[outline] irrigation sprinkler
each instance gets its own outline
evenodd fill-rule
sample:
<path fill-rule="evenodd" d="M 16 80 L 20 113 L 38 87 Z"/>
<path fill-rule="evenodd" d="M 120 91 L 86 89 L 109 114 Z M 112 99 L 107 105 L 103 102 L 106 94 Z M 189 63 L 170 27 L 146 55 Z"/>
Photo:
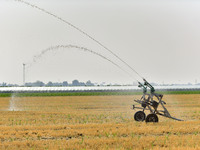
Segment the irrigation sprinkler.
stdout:
<path fill-rule="evenodd" d="M 155 90 L 153 86 L 144 79 L 144 84 L 138 82 L 139 85 L 137 86 L 143 89 L 143 94 L 141 98 L 142 99 L 137 100 L 133 100 L 136 102 L 140 104 L 141 106 L 139 107 L 135 107 L 137 106 L 133 105 L 133 109 L 140 109 L 140 111 L 137 111 L 134 116 L 134 119 L 137 121 L 143 121 L 145 120 L 147 122 L 158 122 L 159 120 L 157 115 L 163 116 L 165 117 L 179 121 L 183 121 L 183 120 L 172 117 L 164 105 L 167 103 L 162 100 L 163 96 L 162 94 L 155 93 Z M 149 110 L 150 111 L 150 115 L 149 113 L 146 117 L 145 110 Z M 162 109 L 163 110 L 158 110 L 158 106 L 161 105 Z M 147 93 L 147 88 L 150 88 L 150 93 Z"/>
<path fill-rule="evenodd" d="M 136 100 L 134 101 L 142 105 L 140 106 L 142 107 L 135 107 L 135 105 L 133 105 L 133 109 L 141 109 L 144 111 L 139 111 L 135 113 L 135 117 L 134 115 L 136 121 L 142 121 L 146 120 L 146 122 L 158 122 L 158 118 L 157 115 L 159 115 L 170 118 L 176 120 L 181 121 L 183 120 L 172 117 L 164 105 L 167 104 L 162 100 L 163 96 L 164 95 L 155 93 L 155 90 L 153 86 L 149 83 L 132 67 L 117 55 L 110 49 L 108 48 L 103 44 L 99 41 L 94 38 L 79 28 L 69 22 L 54 14 L 46 10 L 24 0 L 15 0 L 22 3 L 23 3 L 51 16 L 62 22 L 71 27 L 75 29 L 81 33 L 100 46 L 106 50 L 121 62 L 127 67 L 136 75 L 142 79 L 144 80 L 144 84 L 141 84 L 134 76 L 134 78 L 139 84 L 139 88 L 140 86 L 143 90 L 143 94 L 140 100 Z M 75 47 L 86 51 L 88 51 L 101 57 L 107 60 L 124 71 L 128 74 L 130 74 L 120 66 L 103 55 L 81 47 Z M 25 64 L 23 64 L 23 83 L 25 86 Z M 150 114 L 146 116 L 144 112 L 145 110 L 149 110 L 150 112 Z M 158 106 L 161 105 L 163 109 L 164 110 L 158 110 Z M 147 88 L 150 88 L 150 94 L 147 93 Z M 156 99 L 156 100 L 154 99 L 155 97 Z"/>

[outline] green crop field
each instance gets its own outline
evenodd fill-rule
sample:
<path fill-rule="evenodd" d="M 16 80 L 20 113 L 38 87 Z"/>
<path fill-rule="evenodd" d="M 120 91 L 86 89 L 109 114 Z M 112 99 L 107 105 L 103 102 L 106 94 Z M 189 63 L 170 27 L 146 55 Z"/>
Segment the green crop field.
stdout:
<path fill-rule="evenodd" d="M 0 97 L 10 97 L 14 94 L 16 95 L 14 96 L 23 97 L 30 97 L 34 96 L 32 97 L 39 96 L 98 96 L 115 95 L 140 95 L 143 93 L 141 92 L 134 92 L 136 91 L 132 92 L 131 91 L 129 92 L 126 91 L 122 92 L 124 91 L 117 92 L 119 91 L 114 92 L 107 91 L 103 92 L 52 92 L 36 93 L 0 93 Z M 200 94 L 200 90 L 195 90 L 197 91 L 160 91 L 157 93 L 164 94 Z"/>

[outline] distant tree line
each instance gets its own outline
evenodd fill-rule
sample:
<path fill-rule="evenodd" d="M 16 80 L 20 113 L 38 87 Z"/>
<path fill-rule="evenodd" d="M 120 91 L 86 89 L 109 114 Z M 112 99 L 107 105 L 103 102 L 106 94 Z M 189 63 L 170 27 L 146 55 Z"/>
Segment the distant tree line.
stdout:
<path fill-rule="evenodd" d="M 25 86 L 28 87 L 60 87 L 75 86 L 94 86 L 96 85 L 89 80 L 86 82 L 81 82 L 77 80 L 73 80 L 72 83 L 68 83 L 67 81 L 59 82 L 55 82 L 49 81 L 48 83 L 44 83 L 44 82 L 37 80 L 39 81 L 33 82 L 29 82 L 25 83 Z M 19 87 L 22 85 L 14 84 L 8 84 L 4 82 L 2 83 L 0 83 L 0 87 Z"/>
<path fill-rule="evenodd" d="M 30 87 L 60 87 L 75 86 L 94 86 L 94 82 L 93 84 L 90 80 L 85 83 L 84 82 L 80 82 L 77 80 L 73 80 L 72 83 L 68 83 L 67 81 L 59 82 L 53 82 L 49 81 L 49 82 L 45 84 L 44 82 L 40 81 L 26 83 L 25 86 Z"/>
<path fill-rule="evenodd" d="M 33 82 L 29 82 L 25 83 L 26 88 L 27 87 L 60 87 L 77 86 L 122 86 L 121 84 L 108 84 L 104 82 L 100 83 L 102 84 L 94 83 L 93 83 L 89 80 L 86 82 L 81 82 L 77 80 L 73 80 L 72 83 L 68 83 L 67 81 L 59 82 L 55 82 L 49 81 L 48 83 L 44 83 L 44 82 L 37 80 L 39 81 Z M 154 86 L 173 86 L 180 85 L 178 86 L 185 85 L 200 85 L 200 83 L 192 84 L 193 83 L 181 84 L 164 84 L 150 83 Z M 2 83 L 0 83 L 0 87 L 17 87 L 24 86 L 24 85 L 13 84 L 9 84 L 4 82 Z M 131 83 L 133 84 L 124 84 L 123 86 L 136 86 L 139 84 L 136 82 Z"/>

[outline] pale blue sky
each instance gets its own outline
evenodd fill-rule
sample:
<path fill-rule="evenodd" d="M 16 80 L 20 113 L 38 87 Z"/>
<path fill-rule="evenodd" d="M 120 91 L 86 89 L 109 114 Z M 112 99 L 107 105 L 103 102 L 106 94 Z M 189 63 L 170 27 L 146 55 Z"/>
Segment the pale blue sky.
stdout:
<path fill-rule="evenodd" d="M 181 1 L 168 0 L 164 1 L 155 0 L 151 1 L 131 0 L 120 0 L 116 1 L 112 0 L 108 1 L 104 0 L 53 0 L 49 1 L 43 0 L 27 0 L 27 1 L 47 10 L 70 22 L 98 40 L 108 47 L 134 68 L 151 82 L 168 83 L 186 83 L 190 82 L 194 83 L 196 78 L 200 83 L 200 71 L 199 67 L 200 61 L 199 57 L 200 53 L 200 1 L 189 0 Z M 130 73 L 132 72 L 104 49 L 77 31 L 56 19 L 48 15 L 14 0 L 0 0 L 0 17 L 1 21 L 0 26 L 0 48 L 1 56 L 0 63 L 1 71 L 0 82 L 18 83 L 22 83 L 22 63 L 27 63 L 32 61 L 34 55 L 38 54 L 43 50 L 51 46 L 72 44 L 86 47 L 104 55 L 120 65 Z M 27 81 L 32 81 L 41 80 L 45 82 L 52 81 L 61 81 L 66 80 L 70 82 L 74 79 L 78 79 L 83 82 L 89 80 L 100 82 L 106 81 L 108 83 L 132 83 L 133 81 L 123 72 L 108 62 L 97 56 L 71 49 L 70 51 L 66 49 L 53 53 L 49 53 L 27 70 Z M 136 74 L 132 73 L 136 78 Z"/>

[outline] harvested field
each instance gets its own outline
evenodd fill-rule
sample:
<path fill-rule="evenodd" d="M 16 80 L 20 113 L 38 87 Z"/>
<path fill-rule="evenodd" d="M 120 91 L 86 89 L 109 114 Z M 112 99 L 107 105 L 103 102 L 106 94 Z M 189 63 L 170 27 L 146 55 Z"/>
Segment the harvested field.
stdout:
<path fill-rule="evenodd" d="M 24 97 L 0 98 L 0 138 L 1 142 L 0 147 L 2 149 L 200 149 L 200 95 L 196 94 L 197 95 L 166 95 L 163 100 L 167 103 L 166 107 L 167 107 L 172 116 L 185 120 L 187 121 L 180 122 L 165 118 L 159 116 L 159 123 L 145 123 L 135 122 L 133 119 L 134 111 L 130 109 L 134 99 L 140 98 L 140 96 L 80 96 L 58 97 Z"/>

